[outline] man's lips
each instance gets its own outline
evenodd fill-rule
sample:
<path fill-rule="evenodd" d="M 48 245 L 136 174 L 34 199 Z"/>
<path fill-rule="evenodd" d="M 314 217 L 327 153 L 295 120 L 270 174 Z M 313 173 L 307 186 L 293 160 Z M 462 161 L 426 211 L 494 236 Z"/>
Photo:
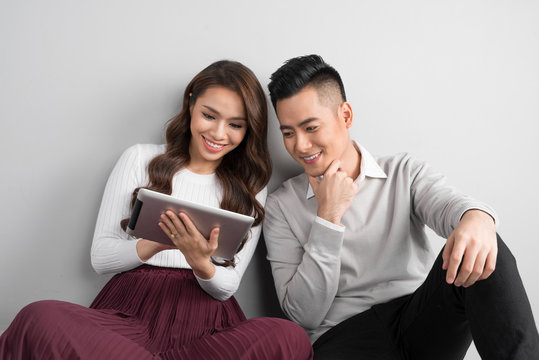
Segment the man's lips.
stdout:
<path fill-rule="evenodd" d="M 305 163 L 310 164 L 316 162 L 319 158 L 322 152 L 321 151 L 319 152 L 309 156 L 302 156 L 303 159 Z"/>

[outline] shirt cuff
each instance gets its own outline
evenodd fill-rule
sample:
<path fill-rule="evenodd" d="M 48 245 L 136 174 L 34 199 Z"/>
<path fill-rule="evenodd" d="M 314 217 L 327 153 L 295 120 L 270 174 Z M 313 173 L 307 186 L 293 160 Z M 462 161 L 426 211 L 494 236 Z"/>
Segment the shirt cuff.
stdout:
<path fill-rule="evenodd" d="M 345 231 L 345 226 L 338 225 L 328 221 L 324 219 L 317 216 L 315 219 L 315 223 L 316 222 L 319 224 L 329 228 L 336 231 L 343 232 Z"/>
<path fill-rule="evenodd" d="M 344 239 L 344 227 L 338 226 L 323 219 L 319 219 L 325 223 L 320 222 L 318 217 L 314 222 L 309 235 L 309 239 L 307 243 L 304 247 L 305 251 L 310 252 L 314 257 L 314 254 L 320 254 L 326 259 L 333 256 L 336 257 L 340 257 L 340 253 Z"/>
<path fill-rule="evenodd" d="M 214 298 L 220 301 L 224 301 L 231 297 L 235 292 L 238 289 L 239 283 L 229 271 L 225 267 L 221 266 L 215 266 L 215 273 L 213 277 L 209 279 L 203 279 L 194 274 L 199 284 L 204 291 Z"/>
<path fill-rule="evenodd" d="M 483 205 L 484 206 L 471 206 L 464 209 L 461 213 L 459 217 L 459 222 L 462 218 L 462 217 L 467 211 L 472 210 L 478 210 L 482 211 L 491 216 L 494 222 L 496 228 L 498 228 L 499 224 L 499 219 L 495 211 L 491 208 Z"/>

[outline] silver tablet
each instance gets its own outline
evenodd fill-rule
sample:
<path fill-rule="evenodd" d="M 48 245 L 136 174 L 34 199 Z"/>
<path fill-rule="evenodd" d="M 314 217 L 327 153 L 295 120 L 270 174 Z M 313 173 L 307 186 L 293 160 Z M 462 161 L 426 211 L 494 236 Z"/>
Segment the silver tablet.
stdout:
<path fill-rule="evenodd" d="M 167 210 L 171 210 L 177 214 L 181 211 L 187 214 L 203 236 L 207 238 L 214 227 L 220 227 L 218 247 L 213 256 L 228 259 L 233 258 L 242 240 L 250 229 L 254 221 L 253 217 L 180 199 L 164 194 L 146 189 L 140 189 L 133 209 L 127 229 L 127 233 L 136 237 L 171 245 L 175 246 L 170 239 L 158 225 L 161 214 Z"/>

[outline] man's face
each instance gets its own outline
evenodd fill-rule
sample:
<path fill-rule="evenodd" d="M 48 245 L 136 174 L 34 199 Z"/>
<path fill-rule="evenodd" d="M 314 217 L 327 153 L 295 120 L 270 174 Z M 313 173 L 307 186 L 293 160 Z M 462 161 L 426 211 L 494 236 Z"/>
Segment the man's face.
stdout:
<path fill-rule="evenodd" d="M 276 112 L 279 120 L 285 146 L 290 155 L 302 166 L 307 174 L 313 176 L 323 175 L 332 161 L 342 158 L 347 147 L 350 143 L 348 131 L 351 121 L 346 121 L 347 103 L 331 105 L 320 104 L 319 95 L 316 89 L 312 87 L 306 87 L 294 96 L 278 101 L 276 105 Z"/>

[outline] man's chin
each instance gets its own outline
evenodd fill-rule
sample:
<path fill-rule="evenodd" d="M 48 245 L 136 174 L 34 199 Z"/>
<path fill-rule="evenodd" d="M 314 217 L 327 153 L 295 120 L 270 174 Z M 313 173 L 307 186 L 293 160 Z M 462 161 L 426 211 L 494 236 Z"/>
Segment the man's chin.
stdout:
<path fill-rule="evenodd" d="M 311 167 L 303 167 L 304 169 L 304 171 L 308 176 L 317 177 L 324 175 L 326 169 L 322 170 L 318 169 L 320 168 L 314 169 Z"/>

